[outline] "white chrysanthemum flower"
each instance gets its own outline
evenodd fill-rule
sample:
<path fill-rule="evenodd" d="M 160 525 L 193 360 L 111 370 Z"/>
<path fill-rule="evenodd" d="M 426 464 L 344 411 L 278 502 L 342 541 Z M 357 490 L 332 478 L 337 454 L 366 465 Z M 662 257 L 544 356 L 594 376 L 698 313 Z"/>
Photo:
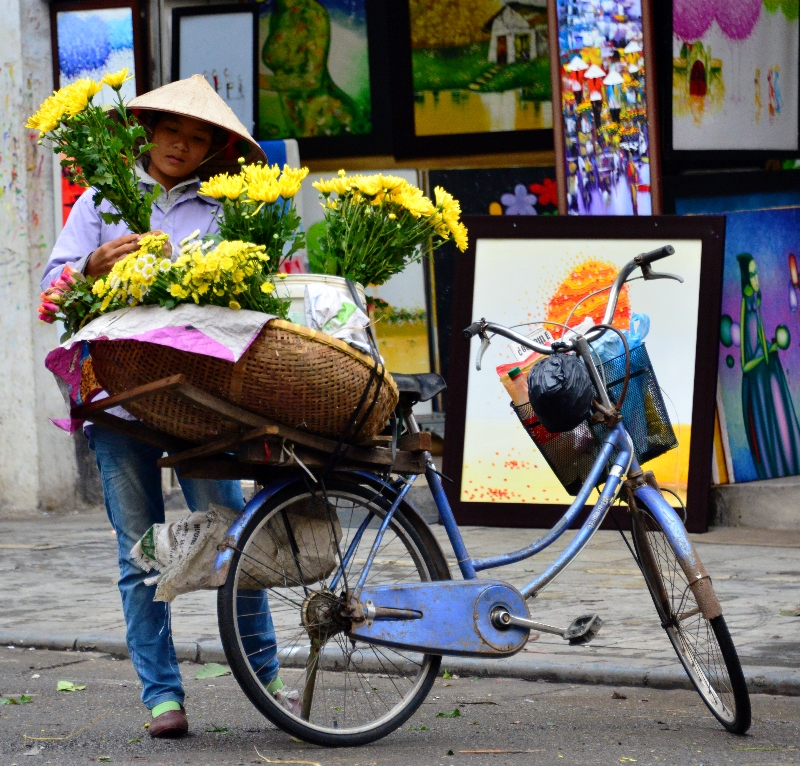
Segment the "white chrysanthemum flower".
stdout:
<path fill-rule="evenodd" d="M 142 256 L 144 260 L 145 265 L 149 266 L 153 266 L 156 262 L 156 257 L 152 254 L 148 253 Z"/>
<path fill-rule="evenodd" d="M 171 267 L 171 261 L 168 259 L 162 259 L 159 264 L 159 270 L 164 273 L 169 271 Z"/>
<path fill-rule="evenodd" d="M 143 267 L 141 272 L 143 277 L 148 280 L 154 278 L 156 274 L 156 270 L 153 265 L 148 264 Z"/>

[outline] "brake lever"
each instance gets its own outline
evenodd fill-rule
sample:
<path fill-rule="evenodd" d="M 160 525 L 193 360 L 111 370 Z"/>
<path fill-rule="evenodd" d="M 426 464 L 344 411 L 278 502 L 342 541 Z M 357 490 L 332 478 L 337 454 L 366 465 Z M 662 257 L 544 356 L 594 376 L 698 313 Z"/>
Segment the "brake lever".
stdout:
<path fill-rule="evenodd" d="M 641 267 L 642 276 L 645 281 L 660 279 L 669 279 L 678 281 L 679 283 L 683 283 L 684 279 L 680 276 L 675 274 L 654 272 L 649 264 L 642 264 Z"/>
<path fill-rule="evenodd" d="M 477 355 L 476 362 L 476 370 L 481 371 L 482 358 L 484 354 L 490 345 L 490 339 L 485 334 L 481 334 L 481 345 Z"/>

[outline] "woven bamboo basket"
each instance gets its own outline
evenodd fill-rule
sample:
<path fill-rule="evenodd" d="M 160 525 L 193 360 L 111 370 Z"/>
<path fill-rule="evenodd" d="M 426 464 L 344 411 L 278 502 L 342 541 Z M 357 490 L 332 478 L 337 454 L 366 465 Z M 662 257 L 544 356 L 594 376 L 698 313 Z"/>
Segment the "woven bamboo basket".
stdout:
<path fill-rule="evenodd" d="M 375 364 L 371 358 L 340 340 L 308 328 L 281 320 L 270 320 L 239 361 L 235 363 L 135 340 L 96 341 L 91 343 L 92 364 L 99 382 L 111 395 L 176 374 L 183 374 L 191 384 L 247 410 L 288 426 L 304 429 L 321 436 L 339 438 L 362 397 Z M 168 392 L 127 404 L 125 408 L 146 425 L 198 444 L 238 430 L 237 426 Z M 398 400 L 397 386 L 386 372 L 376 403 L 359 437 L 373 436 L 383 429 Z M 371 385 L 365 404 L 372 403 L 378 383 L 377 376 Z"/>

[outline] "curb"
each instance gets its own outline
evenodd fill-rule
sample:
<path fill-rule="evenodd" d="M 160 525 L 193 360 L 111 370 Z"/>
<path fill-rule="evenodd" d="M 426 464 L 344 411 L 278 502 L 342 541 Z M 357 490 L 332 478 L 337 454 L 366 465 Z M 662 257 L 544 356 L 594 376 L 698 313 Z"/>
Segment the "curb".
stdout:
<path fill-rule="evenodd" d="M 692 689 L 691 683 L 680 666 L 660 667 L 627 666 L 608 663 L 587 663 L 573 664 L 523 659 L 518 656 L 491 661 L 470 658 L 450 657 L 445 660 L 448 671 L 464 676 L 501 677 L 560 683 L 645 687 L 660 689 Z M 62 651 L 95 651 L 119 657 L 129 657 L 125 639 L 102 636 L 82 636 L 72 639 L 41 634 L 23 635 L 0 630 L 0 646 L 20 646 Z M 744 667 L 744 673 L 749 691 L 753 693 L 787 696 L 800 696 L 800 670 L 776 668 Z M 174 642 L 178 660 L 198 663 L 227 661 L 220 641 L 202 641 L 198 642 Z"/>

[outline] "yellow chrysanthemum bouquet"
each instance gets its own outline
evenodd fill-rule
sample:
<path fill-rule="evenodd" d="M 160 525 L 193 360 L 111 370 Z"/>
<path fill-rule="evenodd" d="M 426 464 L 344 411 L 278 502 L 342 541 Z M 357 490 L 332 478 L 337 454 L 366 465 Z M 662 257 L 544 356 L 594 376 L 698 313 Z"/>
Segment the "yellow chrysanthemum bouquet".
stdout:
<path fill-rule="evenodd" d="M 181 242 L 181 252 L 175 262 L 164 256 L 164 249 L 169 237 L 164 234 L 147 234 L 140 239 L 138 250 L 115 263 L 109 274 L 95 279 L 84 277 L 67 267 L 59 282 L 43 295 L 39 316 L 45 321 L 61 320 L 66 327 L 65 340 L 95 317 L 123 308 L 144 305 L 158 305 L 170 309 L 181 303 L 222 306 L 236 310 L 243 308 L 282 316 L 286 315 L 287 303 L 274 296 L 275 286 L 268 264 L 270 259 L 263 246 L 241 241 L 200 241 L 198 231 Z"/>
<path fill-rule="evenodd" d="M 100 82 L 84 77 L 54 92 L 28 121 L 26 127 L 39 130 L 41 143 L 46 137 L 56 154 L 63 153 L 66 158 L 61 162 L 75 182 L 83 186 L 96 188 L 95 205 L 105 198 L 116 209 L 116 213 L 100 212 L 101 217 L 108 225 L 124 221 L 133 232 L 143 234 L 150 230 L 151 205 L 160 192 L 158 186 L 150 193 L 140 190 L 135 170 L 135 161 L 152 146 L 146 143 L 146 131 L 125 107 L 120 94 L 122 84 L 130 77 L 127 68 L 105 76 Z M 116 102 L 110 111 L 93 103 L 93 98 L 105 84 L 115 91 Z"/>
<path fill-rule="evenodd" d="M 227 240 L 240 240 L 265 247 L 272 273 L 277 272 L 283 262 L 289 260 L 305 244 L 304 236 L 300 230 L 301 221 L 294 204 L 294 198 L 308 172 L 308 168 L 291 168 L 285 164 L 282 172 L 277 164 L 271 166 L 260 163 L 246 165 L 240 160 L 242 166 L 239 174 L 230 175 L 226 173 L 214 176 L 202 184 L 198 193 L 219 200 L 223 206 L 219 221 L 220 235 Z"/>
<path fill-rule="evenodd" d="M 327 230 L 319 242 L 323 272 L 347 278 L 363 285 L 380 285 L 393 275 L 399 273 L 410 263 L 422 258 L 429 242 L 432 250 L 451 240 L 463 252 L 467 246 L 467 231 L 460 219 L 461 210 L 458 201 L 440 187 L 435 188 L 435 203 L 429 199 L 416 187 L 399 177 L 378 174 L 367 176 L 359 175 L 349 176 L 342 170 L 335 179 L 315 182 L 313 186 L 322 194 Z"/>

